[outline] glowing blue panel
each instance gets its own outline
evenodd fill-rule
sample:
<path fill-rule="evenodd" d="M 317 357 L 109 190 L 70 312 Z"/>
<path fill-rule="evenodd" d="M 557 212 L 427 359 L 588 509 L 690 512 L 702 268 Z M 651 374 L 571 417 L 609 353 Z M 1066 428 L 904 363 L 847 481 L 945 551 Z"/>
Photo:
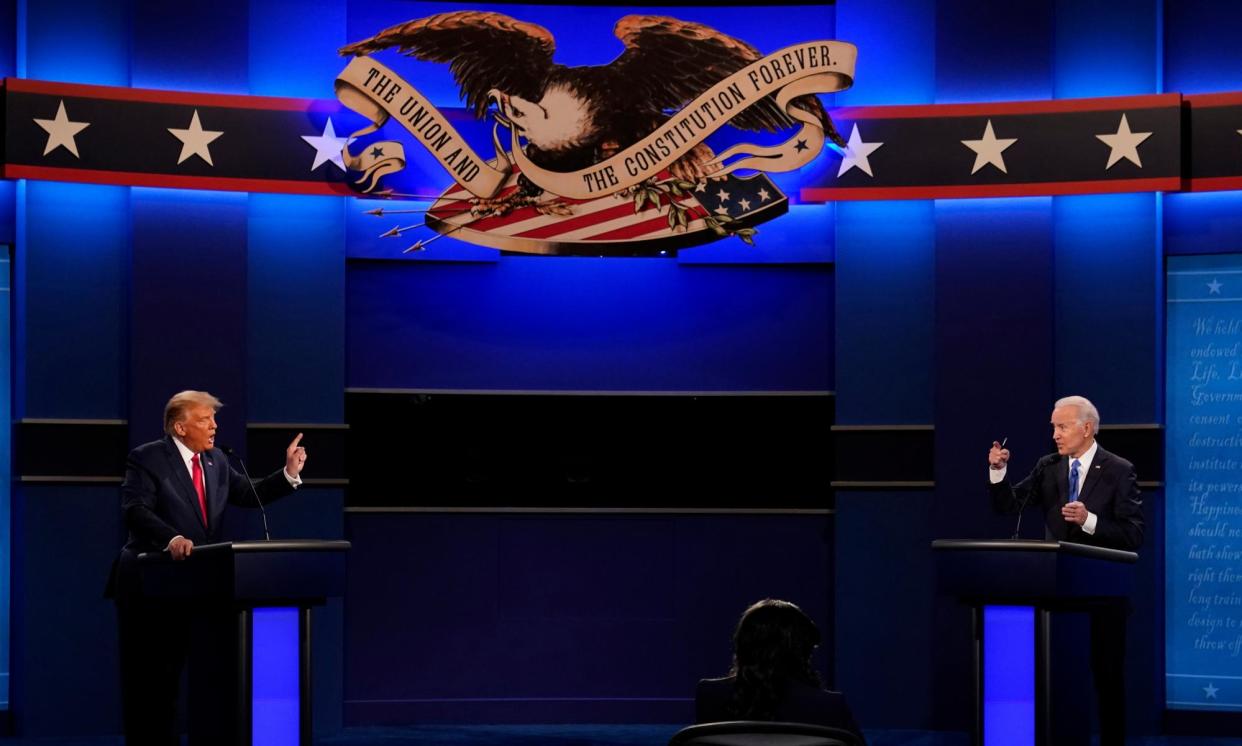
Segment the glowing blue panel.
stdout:
<path fill-rule="evenodd" d="M 1165 253 L 1171 255 L 1184 254 L 1231 253 L 1239 250 L 1238 236 L 1242 234 L 1242 191 L 1224 191 L 1196 193 L 1171 193 L 1163 196 L 1163 212 Z"/>
<path fill-rule="evenodd" d="M 345 213 L 352 200 L 322 196 L 251 194 L 248 203 L 246 327 L 248 334 L 247 418 L 253 422 L 342 422 L 344 402 L 338 393 L 344 388 L 344 275 Z"/>
<path fill-rule="evenodd" d="M 129 84 L 130 22 L 132 11 L 128 2 L 102 3 L 95 0 L 61 0 L 57 2 L 40 2 L 36 0 L 18 0 L 17 76 L 34 79 L 105 85 L 124 86 Z"/>
<path fill-rule="evenodd" d="M 19 278 L 23 323 L 31 331 L 19 340 L 19 363 L 22 367 L 17 394 L 22 403 L 23 417 L 124 418 L 124 378 L 127 331 L 126 304 L 130 230 L 129 190 L 123 187 L 31 181 L 25 183 L 19 214 L 18 262 L 24 274 Z"/>
<path fill-rule="evenodd" d="M 832 389 L 832 272 L 823 265 L 783 265 L 751 269 L 726 266 L 686 266 L 662 259 L 506 257 L 495 263 L 402 263 L 351 261 L 347 286 L 347 386 L 384 388 L 657 391 L 821 391 Z"/>
<path fill-rule="evenodd" d="M 11 428 L 0 428 L 0 709 L 9 709 L 10 638 L 10 587 L 11 530 L 10 526 Z M 6 248 L 0 254 L 0 422 L 11 422 L 10 351 L 10 308 L 11 268 L 10 253 Z"/>
<path fill-rule="evenodd" d="M 1158 41 L 1158 2 L 1135 3 L 1131 0 L 1098 0 L 1090 3 L 1057 0 L 1055 12 L 1053 87 L 1055 98 L 1070 98 L 1133 95 L 1158 92 L 1157 70 L 1161 47 Z"/>
<path fill-rule="evenodd" d="M 160 0 L 136 0 L 132 20 L 132 61 L 131 78 L 133 87 L 203 92 L 248 94 L 248 56 L 249 40 L 244 21 L 248 16 L 248 0 L 214 0 L 208 3 L 171 3 Z"/>
<path fill-rule="evenodd" d="M 1167 370 L 1165 494 L 1166 617 L 1165 621 L 1166 705 L 1172 709 L 1242 712 L 1242 634 L 1237 625 L 1237 610 L 1242 604 L 1242 553 L 1237 549 L 1242 532 L 1236 516 L 1242 515 L 1242 495 L 1237 491 L 1242 452 L 1238 426 L 1242 421 L 1242 254 L 1169 258 L 1167 281 Z"/>
<path fill-rule="evenodd" d="M 0 181 L 0 243 L 14 244 L 16 237 L 16 226 L 17 182 L 13 180 Z"/>
<path fill-rule="evenodd" d="M 254 608 L 253 613 L 251 648 L 252 662 L 252 744 L 267 746 L 297 746 L 299 742 L 301 717 L 300 706 L 299 610 L 295 608 Z"/>
<path fill-rule="evenodd" d="M 336 53 L 345 43 L 346 0 L 316 0 L 312 3 L 295 0 L 249 0 L 250 43 L 249 48 L 249 92 L 254 95 L 318 98 L 331 98 L 333 94 L 333 80 L 347 62 Z"/>
<path fill-rule="evenodd" d="M 859 49 L 856 84 L 850 90 L 836 95 L 835 106 L 914 104 L 932 103 L 936 92 L 935 66 L 930 61 L 935 59 L 936 29 L 936 2 L 932 0 L 875 0 L 863 3 L 845 2 L 837 4 L 837 31 L 839 39 L 855 44 Z"/>
<path fill-rule="evenodd" d="M 1051 98 L 1052 61 L 1049 46 L 1052 30 L 1052 10 L 1047 4 L 982 2 L 978 0 L 940 0 L 936 5 L 936 53 L 932 59 L 911 60 L 910 64 L 936 66 L 936 103 L 1041 100 Z"/>
<path fill-rule="evenodd" d="M 911 373 L 932 370 L 934 359 L 935 253 L 935 219 L 932 201 L 879 202 L 845 202 L 836 204 L 837 242 L 836 282 L 837 288 L 837 422 L 841 424 L 893 424 L 933 422 L 934 391 L 931 376 Z"/>
<path fill-rule="evenodd" d="M 1033 746 L 1035 737 L 1035 611 L 1033 607 L 989 606 L 984 608 L 983 651 L 983 746 Z"/>
<path fill-rule="evenodd" d="M 18 55 L 18 34 L 19 24 L 14 2 L 4 4 L 4 21 L 0 26 L 0 76 L 9 77 L 16 76 L 16 62 Z M 25 16 L 24 10 L 21 17 L 20 25 L 24 26 Z"/>
<path fill-rule="evenodd" d="M 1156 219 L 1156 199 L 1154 194 L 1108 194 L 1053 198 L 1055 269 L 1055 395 L 1081 394 L 1089 397 L 1099 408 L 1106 423 L 1155 423 L 1159 397 L 1156 352 L 1161 332 L 1158 326 L 1159 276 L 1164 272 Z"/>
<path fill-rule="evenodd" d="M 1242 45 L 1238 44 L 1237 30 L 1242 26 L 1242 3 L 1206 1 L 1196 2 L 1164 2 L 1164 90 L 1186 94 L 1242 90 Z"/>

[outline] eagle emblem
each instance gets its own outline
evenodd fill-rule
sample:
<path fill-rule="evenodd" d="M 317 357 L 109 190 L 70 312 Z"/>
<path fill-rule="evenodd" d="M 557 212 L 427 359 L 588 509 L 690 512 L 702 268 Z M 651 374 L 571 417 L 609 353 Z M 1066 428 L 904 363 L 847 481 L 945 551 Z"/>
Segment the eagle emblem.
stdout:
<path fill-rule="evenodd" d="M 628 255 L 667 252 L 732 235 L 753 244 L 754 226 L 786 211 L 788 202 L 763 171 L 790 170 L 812 159 L 826 141 L 846 146 L 815 93 L 842 89 L 852 80 L 853 46 L 839 42 L 809 42 L 766 57 L 748 43 L 701 24 L 660 16 L 628 15 L 613 27 L 623 51 L 607 65 L 573 67 L 555 63 L 556 40 L 546 28 L 494 12 L 456 11 L 408 21 L 340 49 L 341 55 L 355 58 L 337 81 L 338 97 L 373 120 L 372 132 L 390 118 L 397 120 L 441 161 L 458 183 L 434 200 L 424 223 L 438 233 L 505 250 L 551 254 Z M 494 159 L 477 155 L 451 123 L 407 83 L 369 56 L 390 49 L 420 60 L 447 64 L 467 109 L 476 119 L 493 122 Z M 797 132 L 783 146 L 738 146 L 716 155 L 703 139 L 725 126 L 746 132 Z M 399 148 L 386 145 L 343 156 L 373 190 L 379 176 L 400 168 Z M 423 249 L 430 240 L 416 242 L 411 250 Z M 743 178 L 736 170 L 758 172 Z"/>

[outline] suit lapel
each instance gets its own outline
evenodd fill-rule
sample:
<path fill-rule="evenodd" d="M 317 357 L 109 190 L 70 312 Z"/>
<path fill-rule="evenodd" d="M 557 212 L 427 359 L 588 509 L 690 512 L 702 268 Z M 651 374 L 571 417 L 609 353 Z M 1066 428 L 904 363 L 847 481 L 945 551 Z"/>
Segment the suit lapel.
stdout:
<path fill-rule="evenodd" d="M 200 524 L 206 529 L 198 502 L 197 495 L 185 464 L 177 447 L 170 435 L 164 439 L 170 467 L 172 471 L 174 481 L 183 497 L 191 507 L 193 513 L 197 518 Z"/>
<path fill-rule="evenodd" d="M 1069 468 L 1067 459 L 1061 459 L 1055 464 L 1056 472 L 1056 476 L 1059 500 L 1060 504 L 1065 504 L 1068 500 L 1069 491 L 1068 480 L 1068 470 Z"/>
<path fill-rule="evenodd" d="M 1082 474 L 1082 480 L 1079 493 L 1079 498 L 1085 505 L 1094 487 L 1100 480 L 1100 475 L 1110 456 L 1103 448 L 1098 448 L 1090 468 Z"/>
<path fill-rule="evenodd" d="M 204 473 L 207 511 L 210 518 L 215 516 L 220 503 L 220 497 L 219 480 L 214 455 L 210 449 L 202 454 Z"/>

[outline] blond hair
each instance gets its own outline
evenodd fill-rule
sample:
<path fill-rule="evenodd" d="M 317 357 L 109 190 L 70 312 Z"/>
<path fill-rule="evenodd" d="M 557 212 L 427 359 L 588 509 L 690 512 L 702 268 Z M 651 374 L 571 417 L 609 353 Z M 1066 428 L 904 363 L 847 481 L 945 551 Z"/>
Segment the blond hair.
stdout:
<path fill-rule="evenodd" d="M 221 401 L 209 393 L 201 391 L 187 390 L 173 395 L 167 403 L 164 412 L 164 432 L 168 435 L 174 435 L 174 424 L 185 419 L 188 409 L 193 406 L 198 405 L 211 407 L 214 412 L 219 410 L 223 405 Z"/>

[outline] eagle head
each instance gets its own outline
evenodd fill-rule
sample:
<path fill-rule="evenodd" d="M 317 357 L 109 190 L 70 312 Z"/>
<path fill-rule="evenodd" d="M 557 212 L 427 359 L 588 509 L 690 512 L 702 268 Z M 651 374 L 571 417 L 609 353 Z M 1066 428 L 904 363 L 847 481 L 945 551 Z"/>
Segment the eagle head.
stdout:
<path fill-rule="evenodd" d="M 545 87 L 539 100 L 535 101 L 494 89 L 487 94 L 496 102 L 500 117 L 522 134 L 533 149 L 554 159 L 584 150 L 593 151 L 602 129 L 601 113 L 592 100 L 568 82 L 553 82 Z M 532 152 L 532 159 L 538 161 Z"/>

